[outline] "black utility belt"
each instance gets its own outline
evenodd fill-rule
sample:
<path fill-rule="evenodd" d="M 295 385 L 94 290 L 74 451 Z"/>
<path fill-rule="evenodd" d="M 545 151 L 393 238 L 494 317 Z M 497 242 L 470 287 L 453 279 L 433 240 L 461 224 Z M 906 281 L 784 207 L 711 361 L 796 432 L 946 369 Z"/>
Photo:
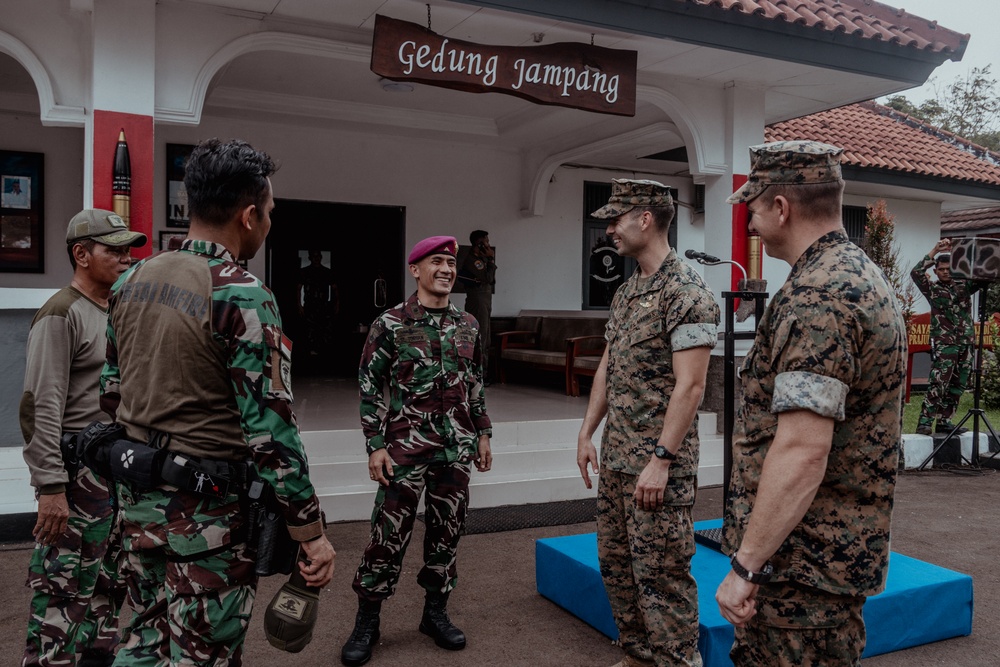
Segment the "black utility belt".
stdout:
<path fill-rule="evenodd" d="M 95 421 L 79 434 L 78 443 L 83 459 L 95 473 L 106 479 L 127 482 L 141 489 L 152 489 L 164 482 L 186 491 L 217 498 L 225 498 L 231 492 L 241 491 L 246 485 L 249 474 L 249 464 L 195 456 L 171 451 L 127 438 L 121 424 L 103 424 Z"/>

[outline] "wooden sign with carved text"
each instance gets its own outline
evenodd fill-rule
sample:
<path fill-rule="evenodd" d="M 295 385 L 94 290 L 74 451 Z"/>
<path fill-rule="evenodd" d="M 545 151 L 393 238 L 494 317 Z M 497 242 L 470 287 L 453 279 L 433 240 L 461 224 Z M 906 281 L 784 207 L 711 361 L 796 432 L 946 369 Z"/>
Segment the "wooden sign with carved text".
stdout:
<path fill-rule="evenodd" d="M 377 15 L 374 30 L 371 70 L 382 77 L 397 81 L 412 81 L 474 93 L 495 92 L 518 96 L 537 103 L 562 106 L 616 115 L 635 116 L 637 52 L 616 50 L 579 43 L 561 43 L 531 47 L 513 47 L 477 44 L 443 37 L 417 24 Z"/>

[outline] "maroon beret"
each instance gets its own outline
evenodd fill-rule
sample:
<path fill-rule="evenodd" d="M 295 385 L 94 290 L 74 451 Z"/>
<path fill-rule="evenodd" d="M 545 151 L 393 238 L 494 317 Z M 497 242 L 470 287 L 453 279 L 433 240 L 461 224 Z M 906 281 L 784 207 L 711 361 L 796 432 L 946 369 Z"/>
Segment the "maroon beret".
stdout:
<path fill-rule="evenodd" d="M 408 258 L 408 264 L 415 264 L 427 256 L 434 254 L 445 254 L 456 257 L 458 245 L 455 237 L 447 236 L 432 236 L 419 241 L 413 248 Z"/>

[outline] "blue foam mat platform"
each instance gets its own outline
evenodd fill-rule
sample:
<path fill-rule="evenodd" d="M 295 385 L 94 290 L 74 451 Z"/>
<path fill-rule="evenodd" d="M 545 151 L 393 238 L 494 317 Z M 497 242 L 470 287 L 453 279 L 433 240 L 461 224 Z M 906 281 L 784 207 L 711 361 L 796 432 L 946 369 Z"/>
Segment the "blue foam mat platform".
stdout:
<path fill-rule="evenodd" d="M 945 639 L 972 634 L 973 582 L 969 576 L 893 552 L 890 561 L 886 591 L 868 599 L 863 611 L 867 630 L 867 641 L 864 658 Z M 578 535 L 541 539 L 536 541 L 536 585 L 539 593 L 613 639 L 618 635 L 599 570 L 595 532 Z M 731 667 L 729 652 L 733 639 L 733 628 L 720 614 L 713 595 L 730 568 L 729 560 L 723 555 L 699 543 L 692 564 L 692 572 L 699 587 L 700 629 L 699 647 L 705 667 Z M 721 519 L 695 523 L 696 530 L 719 527 Z"/>

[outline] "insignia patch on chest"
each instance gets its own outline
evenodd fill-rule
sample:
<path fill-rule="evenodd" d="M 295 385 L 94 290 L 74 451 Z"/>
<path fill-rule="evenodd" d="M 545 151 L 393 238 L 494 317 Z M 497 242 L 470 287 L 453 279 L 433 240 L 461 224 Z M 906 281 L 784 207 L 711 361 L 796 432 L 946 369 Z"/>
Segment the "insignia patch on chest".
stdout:
<path fill-rule="evenodd" d="M 469 329 L 459 329 L 455 334 L 455 339 L 457 343 L 465 343 L 463 344 L 475 343 L 477 336 L 476 331 Z"/>
<path fill-rule="evenodd" d="M 406 327 L 397 331 L 395 336 L 397 343 L 407 345 L 418 345 L 429 342 L 429 338 L 424 330 L 416 327 Z"/>
<path fill-rule="evenodd" d="M 475 259 L 474 265 L 477 270 L 482 270 L 486 267 L 485 263 L 481 260 L 477 259 L 476 261 Z"/>

